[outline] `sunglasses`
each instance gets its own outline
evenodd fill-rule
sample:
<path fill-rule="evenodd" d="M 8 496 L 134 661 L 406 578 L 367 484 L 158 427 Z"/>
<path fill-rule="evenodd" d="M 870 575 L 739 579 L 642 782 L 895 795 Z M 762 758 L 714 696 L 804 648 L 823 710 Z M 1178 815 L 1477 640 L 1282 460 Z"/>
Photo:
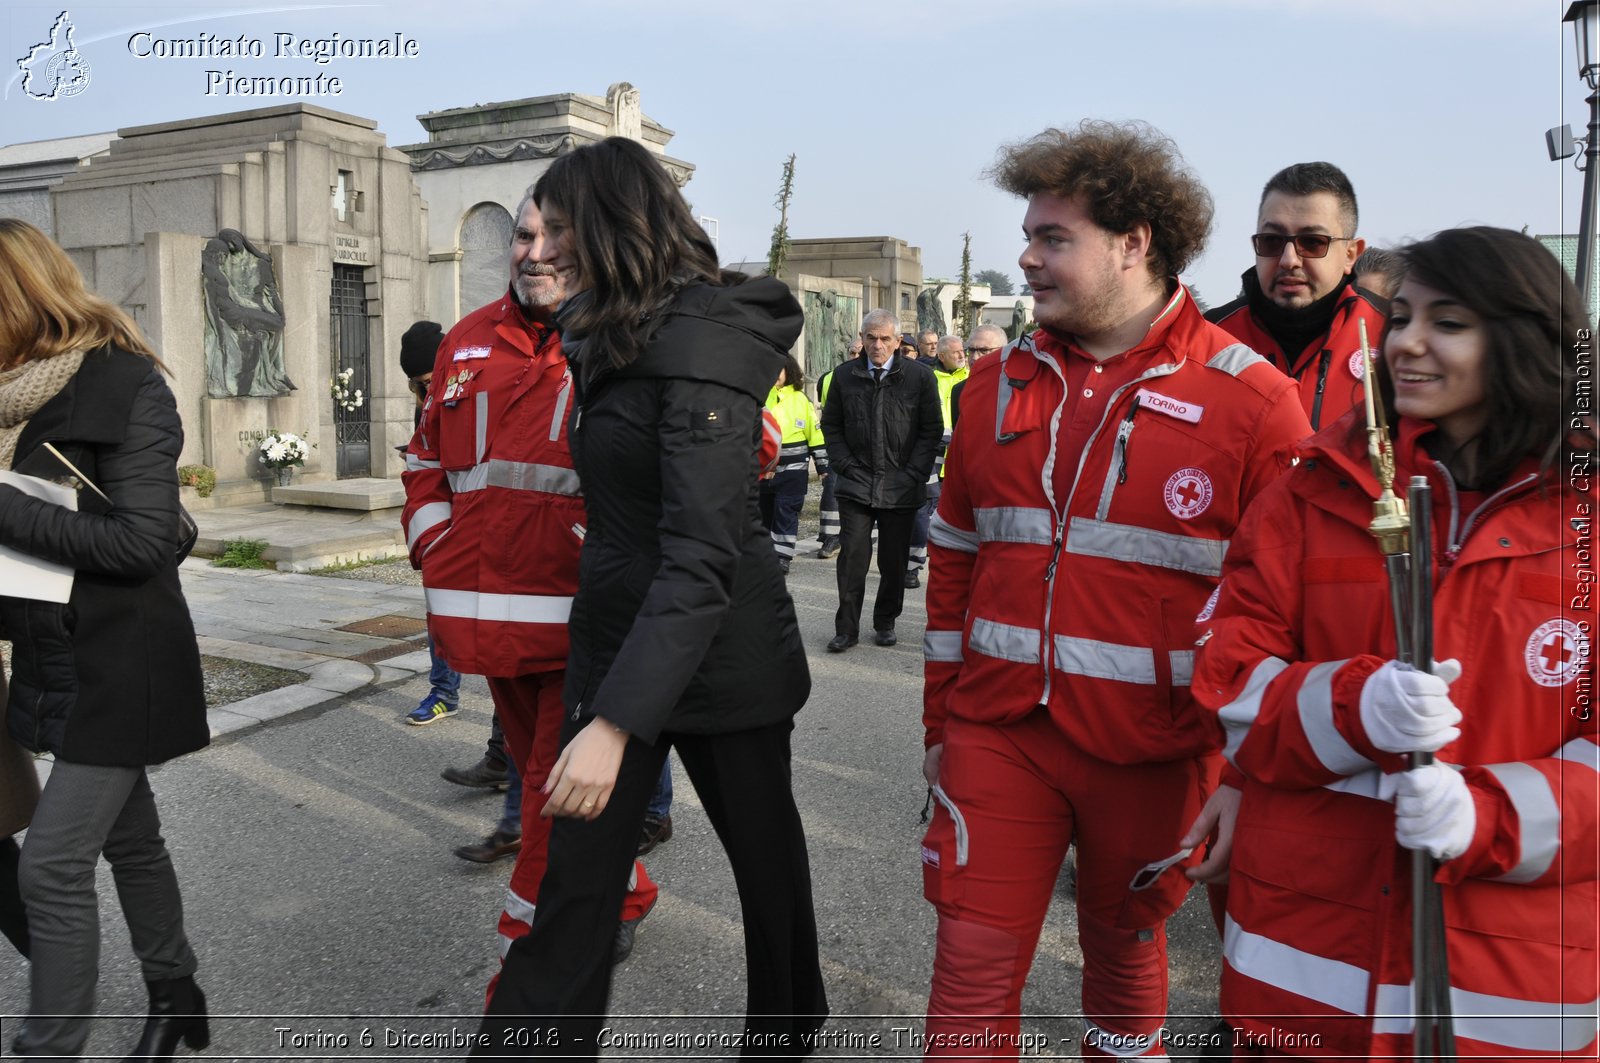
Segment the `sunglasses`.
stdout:
<path fill-rule="evenodd" d="M 1250 238 L 1257 255 L 1263 257 L 1277 257 L 1281 255 L 1286 245 L 1292 241 L 1300 258 L 1315 259 L 1327 256 L 1332 241 L 1347 241 L 1355 238 L 1340 238 L 1314 233 L 1304 233 L 1291 236 L 1277 233 L 1257 233 Z"/>

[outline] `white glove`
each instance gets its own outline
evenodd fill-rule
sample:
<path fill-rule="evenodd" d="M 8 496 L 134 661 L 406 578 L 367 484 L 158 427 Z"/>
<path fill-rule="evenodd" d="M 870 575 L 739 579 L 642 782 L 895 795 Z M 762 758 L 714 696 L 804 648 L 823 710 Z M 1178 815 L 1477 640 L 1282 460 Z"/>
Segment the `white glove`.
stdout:
<path fill-rule="evenodd" d="M 1375 747 L 1388 753 L 1434 752 L 1459 738 L 1462 714 L 1449 698 L 1448 686 L 1462 674 L 1459 662 L 1452 659 L 1435 663 L 1435 674 L 1430 674 L 1393 660 L 1387 662 L 1367 679 L 1361 691 L 1359 708 L 1361 722 L 1368 738 Z"/>
<path fill-rule="evenodd" d="M 1436 860 L 1447 861 L 1461 855 L 1470 845 L 1475 829 L 1476 818 L 1475 807 L 1468 785 L 1460 773 L 1441 761 L 1426 766 L 1384 777 L 1379 796 L 1394 798 L 1396 814 L 1396 839 L 1402 847 L 1413 850 L 1427 850 Z"/>

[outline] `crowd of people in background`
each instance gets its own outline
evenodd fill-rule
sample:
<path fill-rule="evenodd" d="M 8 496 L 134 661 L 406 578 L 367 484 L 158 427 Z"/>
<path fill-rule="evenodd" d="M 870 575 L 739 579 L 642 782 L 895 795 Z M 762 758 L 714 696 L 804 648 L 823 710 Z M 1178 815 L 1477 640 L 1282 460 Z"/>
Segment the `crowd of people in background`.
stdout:
<path fill-rule="evenodd" d="M 1084 1058 L 1167 1058 L 1167 918 L 1204 882 L 1222 954 L 1220 1055 L 1356 1059 L 1410 1055 L 1425 1024 L 1466 1058 L 1592 1057 L 1596 1041 L 1600 744 L 1578 691 L 1592 682 L 1593 601 L 1578 582 L 1592 518 L 1593 416 L 1570 409 L 1593 325 L 1556 258 L 1526 235 L 1488 227 L 1457 228 L 1391 251 L 1366 247 L 1351 181 L 1328 161 L 1289 164 L 1264 183 L 1239 298 L 1205 313 L 1179 279 L 1212 233 L 1212 199 L 1169 138 L 1144 124 L 1087 121 L 1003 148 L 989 175 L 1023 203 L 1021 268 L 1036 320 L 1017 335 L 984 323 L 964 337 L 903 333 L 895 310 L 870 309 L 843 360 L 813 381 L 793 353 L 804 315 L 783 282 L 725 272 L 670 176 L 641 144 L 615 137 L 561 155 L 516 206 L 506 292 L 449 328 L 419 321 L 401 345 L 418 412 L 404 472 L 406 544 L 423 582 L 434 670 L 408 724 L 429 725 L 458 713 L 460 674 L 487 676 L 495 724 L 481 761 L 442 774 L 458 785 L 508 791 L 501 819 L 462 859 L 516 858 L 498 925 L 501 967 L 485 988 L 485 1053 L 594 1057 L 617 964 L 659 895 L 639 857 L 669 839 L 673 749 L 732 864 L 747 945 L 747 1053 L 802 1057 L 828 1016 L 804 828 L 790 787 L 791 742 L 811 677 L 788 587 L 813 472 L 822 478 L 818 559 L 837 558 L 833 654 L 858 645 L 874 551 L 873 643 L 895 646 L 907 590 L 926 586 L 922 768 L 934 814 L 920 845 L 924 895 L 938 916 L 924 1043 L 927 1055 L 1018 1057 L 1023 993 L 1059 869 L 1074 851 Z M 0 634 L 15 646 L 6 728 L 16 743 L 56 757 L 21 850 L 0 846 L 0 927 L 32 961 L 31 1011 L 12 1045 L 18 1053 L 77 1057 L 88 1038 L 98 944 L 93 865 L 108 857 L 151 994 L 138 1055 L 161 1058 L 208 1043 L 206 1009 L 144 768 L 206 745 L 198 658 L 175 567 L 185 548 L 174 472 L 182 434 L 160 362 L 124 314 L 88 293 L 70 260 L 31 225 L 0 220 L 0 471 L 83 481 L 73 509 L 0 481 L 0 545 L 77 570 L 70 604 L 0 596 Z M 1392 454 L 1394 481 L 1431 483 L 1431 655 L 1408 658 L 1372 514 L 1389 472 L 1371 451 Z M 1447 931 L 1432 958 L 1412 950 L 1423 892 L 1436 892 Z M 160 669 L 127 632 L 129 610 L 168 631 Z M 1425 982 L 1449 1000 L 1449 1017 L 1419 1016 L 1412 994 Z M 114 673 L 116 697 L 89 679 Z"/>

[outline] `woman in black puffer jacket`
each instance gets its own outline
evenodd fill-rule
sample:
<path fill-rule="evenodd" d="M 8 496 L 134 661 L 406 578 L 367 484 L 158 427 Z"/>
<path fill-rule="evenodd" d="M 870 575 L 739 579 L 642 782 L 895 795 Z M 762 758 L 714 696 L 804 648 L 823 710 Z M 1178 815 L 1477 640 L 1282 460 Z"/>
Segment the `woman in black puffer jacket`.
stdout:
<path fill-rule="evenodd" d="M 12 1045 L 20 1055 L 79 1056 L 88 1037 L 100 948 L 94 868 L 102 852 L 109 862 L 149 990 L 152 1011 L 135 1056 L 170 1057 L 180 1038 L 196 1049 L 209 1043 L 204 999 L 193 979 L 197 962 L 184 933 L 179 887 L 163 839 L 145 767 L 206 746 L 209 738 L 197 644 L 176 569 L 181 524 L 175 467 L 182 444 L 181 424 L 160 364 L 124 312 L 88 292 L 72 260 L 40 231 L 17 219 L 0 219 L 0 469 L 78 486 L 78 510 L 67 509 L 0 482 L 0 546 L 76 570 L 69 601 L 63 604 L 0 595 L 0 632 L 13 644 L 13 672 L 5 722 L 11 736 L 28 749 L 56 757 L 23 846 L 19 876 L 31 935 L 31 1009 Z M 75 480 L 46 442 L 108 498 Z"/>
<path fill-rule="evenodd" d="M 611 138 L 559 158 L 534 189 L 545 227 L 539 258 L 563 274 L 568 297 L 555 316 L 578 389 L 569 437 L 584 491 L 588 522 L 571 620 L 563 751 L 545 786 L 555 823 L 531 932 L 511 947 L 483 1029 L 496 1044 L 569 1057 L 594 1057 L 609 993 L 611 941 L 644 813 L 669 748 L 674 746 L 732 863 L 743 914 L 748 975 L 745 1054 L 801 1056 L 826 1015 L 805 838 L 790 784 L 790 735 L 811 686 L 796 616 L 758 510 L 757 457 L 764 401 L 803 322 L 800 308 L 783 284 L 720 272 L 712 246 L 661 164 L 634 140 Z M 548 1030 L 553 1024 L 526 1016 L 555 1016 L 556 1042 L 518 1035 L 521 1027 Z"/>

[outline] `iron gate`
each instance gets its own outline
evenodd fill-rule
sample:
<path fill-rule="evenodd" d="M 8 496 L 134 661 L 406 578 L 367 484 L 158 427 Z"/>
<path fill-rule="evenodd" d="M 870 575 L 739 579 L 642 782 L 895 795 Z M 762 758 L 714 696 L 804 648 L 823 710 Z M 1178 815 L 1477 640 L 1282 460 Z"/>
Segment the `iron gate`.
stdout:
<path fill-rule="evenodd" d="M 338 479 L 371 476 L 371 433 L 370 410 L 371 396 L 369 331 L 363 267 L 336 264 L 333 268 L 331 303 L 331 345 L 334 376 L 350 369 L 350 379 L 342 385 L 352 397 L 358 389 L 364 398 L 353 410 L 333 397 L 336 450 L 336 470 Z"/>

